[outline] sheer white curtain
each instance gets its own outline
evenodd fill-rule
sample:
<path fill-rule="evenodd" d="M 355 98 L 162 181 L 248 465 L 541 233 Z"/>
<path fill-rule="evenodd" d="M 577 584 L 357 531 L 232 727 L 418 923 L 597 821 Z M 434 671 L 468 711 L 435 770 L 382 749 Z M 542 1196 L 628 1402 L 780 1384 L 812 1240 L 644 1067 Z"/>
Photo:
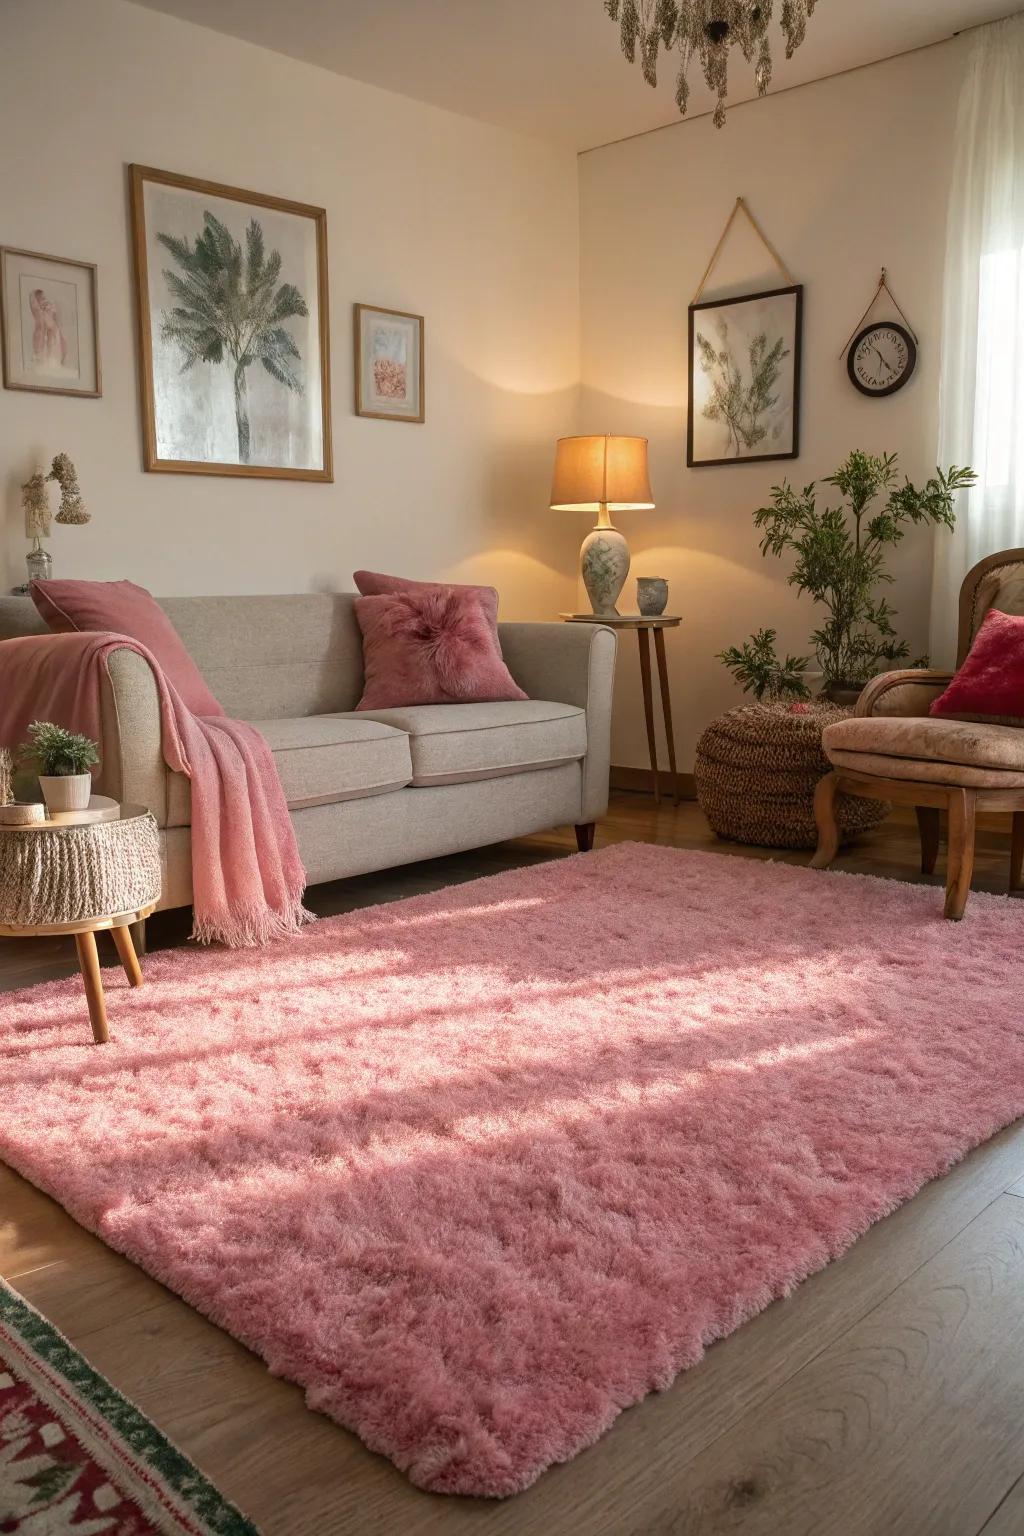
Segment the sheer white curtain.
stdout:
<path fill-rule="evenodd" d="M 959 105 L 947 238 L 942 349 L 939 464 L 970 464 L 978 474 L 976 487 L 958 496 L 956 531 L 936 533 L 931 629 L 932 666 L 952 664 L 955 654 L 957 597 L 963 576 L 980 558 L 1003 548 L 1024 546 L 1024 14 L 977 30 Z"/>

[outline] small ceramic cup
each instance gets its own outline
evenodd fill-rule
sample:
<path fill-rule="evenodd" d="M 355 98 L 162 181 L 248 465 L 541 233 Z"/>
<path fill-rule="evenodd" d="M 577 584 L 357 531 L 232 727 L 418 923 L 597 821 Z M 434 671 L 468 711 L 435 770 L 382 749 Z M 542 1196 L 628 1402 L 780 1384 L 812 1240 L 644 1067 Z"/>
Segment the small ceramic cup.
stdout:
<path fill-rule="evenodd" d="M 640 615 L 653 617 L 664 613 L 668 599 L 668 584 L 666 578 L 639 577 L 637 581 L 637 604 Z"/>

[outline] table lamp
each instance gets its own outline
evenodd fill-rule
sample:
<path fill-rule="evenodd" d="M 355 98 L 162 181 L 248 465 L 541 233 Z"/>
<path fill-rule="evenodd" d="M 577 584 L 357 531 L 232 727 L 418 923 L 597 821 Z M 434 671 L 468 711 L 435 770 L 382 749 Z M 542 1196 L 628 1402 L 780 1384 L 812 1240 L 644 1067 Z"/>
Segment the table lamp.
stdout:
<path fill-rule="evenodd" d="M 630 558 L 626 539 L 611 523 L 610 512 L 654 508 L 648 473 L 647 438 L 629 436 L 597 435 L 560 438 L 557 444 L 550 503 L 551 509 L 597 512 L 597 524 L 584 540 L 581 551 L 581 571 L 595 617 L 617 616 L 616 603 L 629 572 Z"/>

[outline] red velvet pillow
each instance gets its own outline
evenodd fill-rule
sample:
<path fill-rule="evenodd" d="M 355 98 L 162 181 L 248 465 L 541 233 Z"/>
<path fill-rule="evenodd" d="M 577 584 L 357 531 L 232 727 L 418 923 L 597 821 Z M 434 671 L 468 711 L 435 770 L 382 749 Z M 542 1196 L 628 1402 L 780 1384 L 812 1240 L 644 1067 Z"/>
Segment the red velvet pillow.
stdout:
<path fill-rule="evenodd" d="M 1009 615 L 995 609 L 990 609 L 975 636 L 968 655 L 945 690 L 929 707 L 932 716 L 987 720 L 1010 724 L 1024 722 L 1024 617 Z"/>
<path fill-rule="evenodd" d="M 170 620 L 148 591 L 127 580 L 104 582 L 55 579 L 31 582 L 30 594 L 40 614 L 51 630 L 60 634 L 75 631 L 108 632 L 127 636 L 143 645 L 153 654 L 167 679 L 193 714 L 204 716 L 224 716 L 224 710 L 212 694 Z"/>
<path fill-rule="evenodd" d="M 426 586 L 425 590 L 356 598 L 354 607 L 363 638 L 364 692 L 357 711 L 426 704 L 521 700 L 529 697 L 516 685 L 501 656 L 487 612 L 471 588 Z"/>
<path fill-rule="evenodd" d="M 482 604 L 486 616 L 497 640 L 498 593 L 494 587 L 417 581 L 364 570 L 358 570 L 353 573 L 353 579 L 359 593 L 364 596 L 391 595 L 406 592 L 464 592 L 474 594 Z"/>

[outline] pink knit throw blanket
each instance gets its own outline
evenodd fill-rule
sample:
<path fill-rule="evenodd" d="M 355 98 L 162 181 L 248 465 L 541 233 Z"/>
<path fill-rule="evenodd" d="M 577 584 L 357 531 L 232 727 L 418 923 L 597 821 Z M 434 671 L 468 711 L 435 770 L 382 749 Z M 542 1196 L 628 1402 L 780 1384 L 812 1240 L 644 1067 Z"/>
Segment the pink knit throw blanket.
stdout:
<path fill-rule="evenodd" d="M 185 705 L 147 648 L 130 638 L 107 633 L 79 632 L 15 638 L 0 642 L 0 743 L 13 748 L 25 739 L 32 720 L 51 720 L 99 741 L 101 737 L 100 688 L 111 651 L 126 648 L 139 653 L 153 669 L 159 694 L 163 759 L 171 770 L 187 775 L 191 782 L 191 844 L 195 939 L 237 947 L 260 945 L 294 934 L 311 916 L 302 905 L 305 877 L 280 780 L 267 742 L 252 725 L 222 716 L 195 716 Z"/>

